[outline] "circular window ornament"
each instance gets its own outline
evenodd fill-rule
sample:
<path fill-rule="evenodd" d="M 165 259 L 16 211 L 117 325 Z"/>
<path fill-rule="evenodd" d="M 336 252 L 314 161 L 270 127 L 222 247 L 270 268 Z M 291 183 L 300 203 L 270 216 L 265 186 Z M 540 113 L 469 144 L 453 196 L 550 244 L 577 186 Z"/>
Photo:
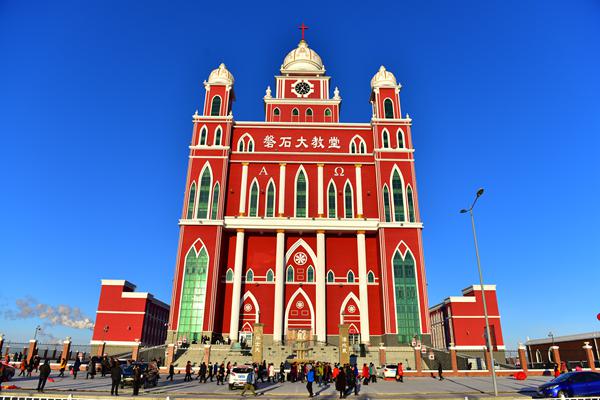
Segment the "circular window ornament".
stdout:
<path fill-rule="evenodd" d="M 356 311 L 356 307 L 354 305 L 350 305 L 347 307 L 347 311 L 350 313 L 355 313 Z"/>
<path fill-rule="evenodd" d="M 302 265 L 306 264 L 307 260 L 307 255 L 303 252 L 299 252 L 294 255 L 294 260 L 297 265 Z"/>
<path fill-rule="evenodd" d="M 298 97 L 306 98 L 309 95 L 314 92 L 314 85 L 308 81 L 304 80 L 299 80 L 293 83 L 292 84 L 292 92 Z"/>
<path fill-rule="evenodd" d="M 300 300 L 296 302 L 296 307 L 299 309 L 303 309 L 304 307 L 304 302 Z"/>
<path fill-rule="evenodd" d="M 244 305 L 244 311 L 248 312 L 252 311 L 253 308 L 251 304 L 248 303 Z"/>

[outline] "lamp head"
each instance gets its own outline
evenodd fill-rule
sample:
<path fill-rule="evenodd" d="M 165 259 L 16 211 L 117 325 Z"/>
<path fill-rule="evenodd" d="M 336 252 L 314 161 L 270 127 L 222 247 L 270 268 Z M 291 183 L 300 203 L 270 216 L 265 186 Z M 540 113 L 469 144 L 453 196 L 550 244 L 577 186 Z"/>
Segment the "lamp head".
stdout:
<path fill-rule="evenodd" d="M 462 214 L 466 213 L 469 211 L 465 209 L 461 209 L 460 212 Z"/>
<path fill-rule="evenodd" d="M 476 196 L 479 197 L 484 193 L 484 189 L 482 188 L 481 188 L 477 191 Z"/>

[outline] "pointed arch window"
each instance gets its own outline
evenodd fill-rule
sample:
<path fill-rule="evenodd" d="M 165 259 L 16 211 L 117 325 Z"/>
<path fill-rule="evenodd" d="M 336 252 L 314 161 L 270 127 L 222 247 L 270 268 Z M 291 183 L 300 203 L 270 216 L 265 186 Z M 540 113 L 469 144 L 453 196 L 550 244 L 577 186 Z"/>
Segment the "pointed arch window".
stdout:
<path fill-rule="evenodd" d="M 384 129 L 382 135 L 382 147 L 385 148 L 389 148 L 389 135 L 388 131 Z"/>
<path fill-rule="evenodd" d="M 383 194 L 384 210 L 384 214 L 385 222 L 389 222 L 391 221 L 390 202 L 390 197 L 389 190 L 387 184 L 383 186 Z"/>
<path fill-rule="evenodd" d="M 292 266 L 288 266 L 287 270 L 286 271 L 286 282 L 294 282 L 294 270 Z"/>
<path fill-rule="evenodd" d="M 218 145 L 217 146 L 221 145 L 222 134 L 222 130 L 221 127 L 217 127 L 215 131 L 215 134 L 214 145 Z"/>
<path fill-rule="evenodd" d="M 274 280 L 274 274 L 272 270 L 270 268 L 267 272 L 266 277 L 266 281 L 269 282 L 273 282 Z"/>
<path fill-rule="evenodd" d="M 205 126 L 201 128 L 199 140 L 198 144 L 201 145 L 206 145 L 207 141 L 207 129 Z"/>
<path fill-rule="evenodd" d="M 212 197 L 211 212 L 211 219 L 217 219 L 218 213 L 218 205 L 220 190 L 220 186 L 218 181 L 214 186 L 213 191 Z"/>
<path fill-rule="evenodd" d="M 250 192 L 249 205 L 249 209 L 248 216 L 253 217 L 257 217 L 258 215 L 258 196 L 259 192 L 258 183 L 255 179 L 251 186 Z"/>
<path fill-rule="evenodd" d="M 275 209 L 275 189 L 274 182 L 270 181 L 267 188 L 265 207 L 266 207 L 265 214 L 266 217 L 274 217 L 275 215 L 274 211 Z"/>
<path fill-rule="evenodd" d="M 233 270 L 230 268 L 229 268 L 226 273 L 226 282 L 232 282 L 233 280 Z"/>
<path fill-rule="evenodd" d="M 391 99 L 388 98 L 384 100 L 384 110 L 385 118 L 388 119 L 393 119 L 394 117 L 393 103 Z"/>
<path fill-rule="evenodd" d="M 351 271 L 350 270 L 347 274 L 347 282 L 350 283 L 354 283 L 355 281 L 355 277 L 353 272 Z"/>
<path fill-rule="evenodd" d="M 415 222 L 416 220 L 415 216 L 414 207 L 413 193 L 412 189 L 409 185 L 407 188 L 407 200 L 408 208 L 409 222 Z"/>
<path fill-rule="evenodd" d="M 394 292 L 396 303 L 396 318 L 398 337 L 398 343 L 403 344 L 410 343 L 415 332 L 419 332 L 420 327 L 419 320 L 419 311 L 417 295 L 417 286 L 415 270 L 415 262 L 412 255 L 408 250 L 403 259 L 398 249 L 395 251 L 392 262 L 394 279 Z"/>
<path fill-rule="evenodd" d="M 314 282 L 314 268 L 311 266 L 310 265 L 307 269 L 307 276 L 306 281 L 309 282 Z"/>
<path fill-rule="evenodd" d="M 305 173 L 303 169 L 299 169 L 296 179 L 296 214 L 295 212 L 296 217 L 303 218 L 307 217 L 308 194 L 307 187 L 307 181 Z"/>
<path fill-rule="evenodd" d="M 332 283 L 335 281 L 335 277 L 333 271 L 329 270 L 327 274 L 327 282 Z"/>
<path fill-rule="evenodd" d="M 308 122 L 312 122 L 313 120 L 313 110 L 310 108 L 309 107 L 306 111 L 306 121 Z"/>
<path fill-rule="evenodd" d="M 201 176 L 200 182 L 198 204 L 198 209 L 196 217 L 200 219 L 208 219 L 208 214 L 210 193 L 212 188 L 212 176 L 211 171 L 209 166 L 207 165 L 204 169 Z"/>
<path fill-rule="evenodd" d="M 353 194 L 352 187 L 349 181 L 345 183 L 344 192 L 344 200 L 345 218 L 352 218 L 354 217 L 353 208 Z"/>
<path fill-rule="evenodd" d="M 295 116 L 299 116 L 299 110 L 296 108 L 295 107 L 292 111 L 292 115 Z"/>
<path fill-rule="evenodd" d="M 244 150 L 244 145 L 245 147 L 244 140 L 245 139 L 240 139 L 238 142 L 238 150 L 239 152 L 243 152 Z"/>
<path fill-rule="evenodd" d="M 325 117 L 331 117 L 332 114 L 331 109 L 327 108 L 326 108 L 324 113 Z"/>
<path fill-rule="evenodd" d="M 364 141 L 361 141 L 359 145 L 359 153 L 364 154 L 366 153 L 366 146 Z"/>
<path fill-rule="evenodd" d="M 375 281 L 374 273 L 371 271 L 370 270 L 367 276 L 367 279 L 368 283 L 374 283 Z"/>
<path fill-rule="evenodd" d="M 197 340 L 201 334 L 203 329 L 203 321 L 205 304 L 208 261 L 208 253 L 204 247 L 197 253 L 193 246 L 187 254 L 185 259 L 183 285 L 179 319 L 178 331 L 179 337 L 186 337 L 190 340 Z"/>
<path fill-rule="evenodd" d="M 211 107 L 211 116 L 216 116 L 220 115 L 221 103 L 221 97 L 217 95 L 213 97 Z"/>
<path fill-rule="evenodd" d="M 396 169 L 394 169 L 392 177 L 392 193 L 394 216 L 394 221 L 405 221 L 404 206 L 404 199 L 403 186 L 399 171 Z"/>
<path fill-rule="evenodd" d="M 254 150 L 254 142 L 251 138 L 248 142 L 248 152 L 253 152 Z"/>
<path fill-rule="evenodd" d="M 350 152 L 351 154 L 355 154 L 357 151 L 356 147 L 356 143 L 353 141 L 352 140 L 350 148 Z"/>
<path fill-rule="evenodd" d="M 280 109 L 278 108 L 274 108 L 273 113 L 273 115 L 278 117 L 279 115 L 280 117 Z"/>
<path fill-rule="evenodd" d="M 246 282 L 253 282 L 254 280 L 254 274 L 252 270 L 251 269 L 247 271 L 246 276 Z"/>
<path fill-rule="evenodd" d="M 335 185 L 333 181 L 331 181 L 328 188 L 328 218 L 337 218 L 337 195 Z"/>
<path fill-rule="evenodd" d="M 192 219 L 194 214 L 194 209 L 196 194 L 196 183 L 192 181 L 189 192 L 188 202 L 187 215 L 187 219 Z"/>
<path fill-rule="evenodd" d="M 402 148 L 401 149 L 405 148 L 404 139 L 404 133 L 402 129 L 398 129 L 397 134 L 397 138 L 398 148 Z"/>

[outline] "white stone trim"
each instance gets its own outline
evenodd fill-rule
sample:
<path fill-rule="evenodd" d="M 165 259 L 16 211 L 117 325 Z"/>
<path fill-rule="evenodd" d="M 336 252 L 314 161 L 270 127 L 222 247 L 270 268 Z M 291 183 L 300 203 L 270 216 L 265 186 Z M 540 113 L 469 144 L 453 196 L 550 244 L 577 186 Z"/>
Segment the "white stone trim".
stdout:
<path fill-rule="evenodd" d="M 105 279 L 101 279 L 101 285 L 104 286 L 126 286 L 135 290 L 136 286 L 132 283 L 126 280 L 119 280 Z"/>
<path fill-rule="evenodd" d="M 116 341 L 96 340 L 91 340 L 89 345 L 102 345 L 102 344 L 118 346 L 135 346 L 140 344 L 140 342 L 136 341 Z"/>
<path fill-rule="evenodd" d="M 99 314 L 124 314 L 139 315 L 143 315 L 146 313 L 143 311 L 105 311 L 99 310 L 95 312 Z"/>
<path fill-rule="evenodd" d="M 254 305 L 255 313 L 255 323 L 259 323 L 260 310 L 258 301 L 251 291 L 246 291 L 240 302 L 240 310 L 245 300 L 249 298 Z"/>
<path fill-rule="evenodd" d="M 285 325 L 285 335 L 288 331 L 288 313 L 296 297 L 300 295 L 303 295 L 309 307 L 311 323 L 311 328 L 314 334 L 315 330 L 315 314 L 313 305 L 311 300 L 307 293 L 301 288 L 298 288 L 292 295 L 289 300 L 286 307 L 285 312 L 284 327 Z"/>

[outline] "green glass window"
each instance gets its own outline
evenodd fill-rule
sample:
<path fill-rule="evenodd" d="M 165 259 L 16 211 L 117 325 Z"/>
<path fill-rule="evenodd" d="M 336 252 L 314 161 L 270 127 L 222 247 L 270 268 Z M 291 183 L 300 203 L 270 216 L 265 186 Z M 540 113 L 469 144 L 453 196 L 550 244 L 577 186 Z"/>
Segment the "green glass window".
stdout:
<path fill-rule="evenodd" d="M 392 100 L 388 98 L 384 100 L 384 108 L 385 118 L 391 119 L 395 118 L 394 117 L 393 103 Z"/>
<path fill-rule="evenodd" d="M 258 192 L 259 194 L 258 184 L 255 180 L 252 184 L 250 192 L 249 207 L 248 216 L 253 217 L 259 216 L 258 215 Z"/>
<path fill-rule="evenodd" d="M 306 111 L 306 115 L 309 116 L 313 116 L 313 112 L 311 108 L 308 108 Z"/>
<path fill-rule="evenodd" d="M 387 130 L 384 130 L 382 134 L 382 142 L 383 140 L 382 147 L 384 148 L 388 148 L 389 146 L 389 134 Z"/>
<path fill-rule="evenodd" d="M 209 199 L 212 186 L 211 182 L 212 180 L 211 174 L 210 167 L 206 167 L 202 173 L 200 181 L 199 194 L 198 205 L 197 218 L 202 219 L 207 219 L 208 217 Z"/>
<path fill-rule="evenodd" d="M 206 292 L 206 287 L 208 264 L 208 255 L 204 246 L 198 254 L 192 246 L 186 257 L 184 269 L 184 278 L 178 328 L 178 336 L 181 338 L 185 337 L 189 340 L 197 340 L 202 335 Z"/>
<path fill-rule="evenodd" d="M 404 259 L 401 256 L 400 252 L 396 251 L 392 260 L 394 276 L 394 290 L 396 301 L 396 318 L 398 330 L 398 344 L 407 344 L 411 342 L 412 338 L 420 333 L 419 316 L 419 310 L 417 298 L 417 284 L 415 276 L 415 262 L 413 257 L 410 252 L 407 252 Z"/>
<path fill-rule="evenodd" d="M 204 127 L 201 129 L 199 143 L 201 145 L 206 145 L 207 139 L 207 128 L 205 127 Z"/>
<path fill-rule="evenodd" d="M 270 268 L 267 272 L 266 279 L 267 282 L 271 282 L 274 281 L 274 274 L 272 270 Z"/>
<path fill-rule="evenodd" d="M 295 116 L 299 116 L 299 110 L 296 108 L 295 107 L 292 111 L 292 115 Z"/>
<path fill-rule="evenodd" d="M 349 271 L 347 275 L 347 282 L 350 283 L 354 283 L 355 279 L 354 273 L 351 271 Z"/>
<path fill-rule="evenodd" d="M 397 133 L 397 136 L 398 148 L 404 148 L 404 135 L 402 130 L 400 128 Z"/>
<path fill-rule="evenodd" d="M 275 215 L 274 211 L 275 203 L 275 188 L 273 182 L 269 182 L 266 195 L 266 217 L 274 217 Z"/>
<path fill-rule="evenodd" d="M 351 143 L 350 152 L 352 154 L 356 153 L 356 145 L 354 141 Z"/>
<path fill-rule="evenodd" d="M 314 282 L 314 270 L 312 266 L 309 266 L 307 270 L 307 277 L 306 281 L 309 282 Z"/>
<path fill-rule="evenodd" d="M 327 282 L 334 282 L 335 278 L 334 273 L 332 271 L 328 271 L 327 276 Z"/>
<path fill-rule="evenodd" d="M 196 193 L 196 183 L 192 182 L 191 186 L 190 186 L 188 202 L 187 215 L 187 219 L 192 219 L 194 214 L 194 209 Z"/>
<path fill-rule="evenodd" d="M 280 115 L 280 111 L 279 108 L 275 108 L 273 112 L 274 116 L 278 116 Z"/>
<path fill-rule="evenodd" d="M 403 187 L 401 179 L 398 170 L 394 170 L 392 177 L 392 193 L 394 212 L 394 221 L 405 221 L 404 208 L 404 198 Z"/>
<path fill-rule="evenodd" d="M 325 117 L 330 117 L 332 114 L 330 109 L 328 108 L 326 108 L 324 113 L 325 115 Z"/>
<path fill-rule="evenodd" d="M 361 141 L 360 144 L 360 153 L 362 154 L 366 153 L 366 147 L 365 143 Z"/>
<path fill-rule="evenodd" d="M 329 185 L 328 190 L 328 217 L 331 218 L 337 218 L 337 212 L 336 207 L 337 197 L 335 186 L 332 181 Z"/>
<path fill-rule="evenodd" d="M 228 269 L 226 273 L 226 282 L 232 282 L 233 280 L 233 271 L 232 269 Z"/>
<path fill-rule="evenodd" d="M 219 96 L 215 96 L 212 101 L 211 108 L 211 116 L 216 116 L 220 115 L 221 103 L 221 97 Z"/>
<path fill-rule="evenodd" d="M 296 217 L 303 218 L 307 216 L 307 186 L 306 177 L 304 171 L 300 170 L 297 176 L 296 181 Z"/>
<path fill-rule="evenodd" d="M 217 127 L 216 131 L 215 132 L 215 139 L 214 144 L 217 145 L 221 145 L 221 141 L 222 131 L 221 127 Z"/>
<path fill-rule="evenodd" d="M 218 202 L 219 200 L 220 186 L 218 182 L 214 185 L 212 197 L 211 214 L 211 219 L 217 219 L 218 213 Z"/>
<path fill-rule="evenodd" d="M 347 182 L 344 189 L 344 197 L 345 213 L 345 217 L 348 218 L 353 218 L 353 197 L 352 188 L 349 182 Z"/>
<path fill-rule="evenodd" d="M 249 140 L 248 143 L 248 152 L 253 152 L 254 150 L 254 144 L 253 140 Z"/>
<path fill-rule="evenodd" d="M 293 267 L 289 266 L 288 267 L 286 271 L 286 281 L 289 282 L 293 282 L 294 280 L 294 271 Z"/>
<path fill-rule="evenodd" d="M 238 141 L 238 150 L 239 152 L 243 152 L 244 150 L 244 140 L 242 139 Z"/>
<path fill-rule="evenodd" d="M 388 185 L 384 185 L 383 190 L 384 214 L 385 220 L 387 222 L 391 222 L 390 203 L 389 190 L 387 186 Z"/>
<path fill-rule="evenodd" d="M 409 186 L 407 189 L 407 200 L 408 206 L 409 222 L 414 222 L 416 221 L 415 216 L 414 207 L 413 192 L 411 187 Z"/>
<path fill-rule="evenodd" d="M 370 271 L 367 276 L 367 279 L 368 283 L 373 283 L 375 282 L 375 278 L 373 273 L 374 272 Z"/>
<path fill-rule="evenodd" d="M 252 282 L 254 279 L 254 274 L 252 270 L 248 270 L 246 276 L 246 281 L 248 282 Z"/>

